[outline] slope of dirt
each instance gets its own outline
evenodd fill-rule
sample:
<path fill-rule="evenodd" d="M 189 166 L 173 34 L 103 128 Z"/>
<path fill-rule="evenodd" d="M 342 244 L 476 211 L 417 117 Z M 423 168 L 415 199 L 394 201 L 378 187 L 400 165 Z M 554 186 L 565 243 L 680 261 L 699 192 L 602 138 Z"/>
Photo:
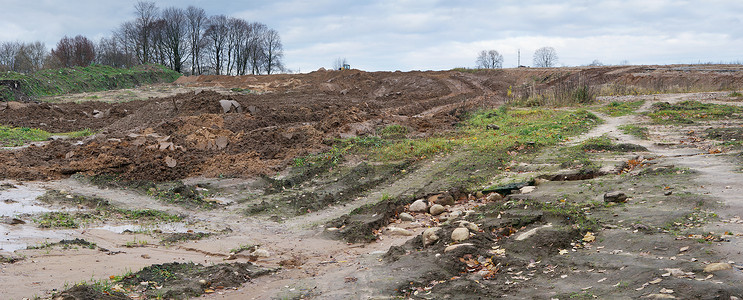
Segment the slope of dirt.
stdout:
<path fill-rule="evenodd" d="M 77 110 L 127 108 L 126 114 L 101 118 L 99 135 L 78 142 L 61 141 L 0 152 L 0 178 L 52 180 L 44 182 L 3 181 L 0 207 L 16 208 L 29 201 L 29 213 L 13 213 L 1 219 L 0 228 L 4 234 L 30 233 L 23 241 L 38 247 L 4 252 L 0 288 L 6 298 L 54 297 L 65 284 L 96 280 L 114 284 L 130 298 L 199 294 L 208 299 L 386 299 L 390 298 L 443 299 L 510 298 L 521 299 L 639 299 L 732 299 L 743 297 L 743 257 L 739 256 L 743 226 L 739 183 L 741 164 L 735 141 L 743 122 L 738 115 L 684 124 L 653 124 L 645 114 L 658 102 L 695 101 L 741 105 L 726 92 L 607 97 L 601 101 L 647 101 L 636 113 L 618 118 L 599 114 L 605 122 L 585 135 L 510 163 L 500 171 L 452 167 L 474 159 L 467 151 L 438 156 L 412 164 L 373 165 L 360 158 L 332 168 L 320 170 L 294 182 L 290 175 L 259 177 L 254 175 L 280 173 L 295 157 L 328 149 L 333 138 L 373 135 L 384 125 L 401 124 L 411 129 L 410 135 L 423 137 L 453 129 L 461 111 L 500 104 L 508 87 L 536 80 L 547 86 L 577 75 L 611 83 L 632 79 L 635 85 L 652 87 L 656 77 L 683 87 L 700 80 L 711 87 L 720 82 L 740 83 L 741 73 L 737 68 L 718 66 L 669 66 L 550 69 L 518 69 L 471 73 L 447 72 L 378 73 L 322 71 L 301 75 L 227 77 L 217 76 L 183 77 L 177 83 L 202 90 L 122 104 L 78 103 L 55 104 L 70 114 Z M 184 216 L 183 224 L 130 224 L 115 216 L 73 228 L 40 229 L 34 222 L 43 213 L 61 208 L 20 197 L 22 191 L 66 190 L 84 196 L 106 199 L 113 207 L 131 209 L 149 208 Z M 178 178 L 216 204 L 211 210 L 163 200 L 155 187 L 144 191 L 122 185 L 98 187 L 73 179 L 54 180 L 76 174 L 113 174 L 127 179 L 159 182 Z M 600 172 L 585 173 L 585 164 L 563 164 L 560 156 L 600 136 L 627 147 L 586 148 L 577 154 L 597 165 Z M 466 175 L 492 171 L 493 186 L 469 191 L 457 190 L 458 170 Z M 29 110 L 27 122 L 58 124 L 93 124 L 35 114 Z M 648 126 L 649 138 L 645 140 L 623 133 L 620 125 Z M 219 99 L 238 101 L 244 111 L 223 113 Z M 65 292 L 100 296 L 90 283 Z M 97 247 L 61 246 L 60 241 L 77 239 Z M 217 93 L 209 87 L 247 89 L 251 92 Z M 86 207 L 69 206 L 63 212 L 84 216 Z M 623 192 L 628 198 L 606 198 L 606 193 Z M 181 280 L 167 280 L 179 272 L 187 275 Z M 433 204 L 440 204 L 444 211 L 433 213 Z M 259 209 L 266 214 L 249 214 Z"/>

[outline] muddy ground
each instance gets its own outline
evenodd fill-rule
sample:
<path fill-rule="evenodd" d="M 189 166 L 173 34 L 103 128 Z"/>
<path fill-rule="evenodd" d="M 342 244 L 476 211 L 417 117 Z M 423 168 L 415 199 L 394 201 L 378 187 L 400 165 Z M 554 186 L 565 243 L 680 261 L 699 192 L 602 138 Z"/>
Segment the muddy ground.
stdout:
<path fill-rule="evenodd" d="M 742 76 L 739 70 L 713 66 L 696 71 L 676 66 L 666 67 L 507 70 L 484 73 L 435 72 L 383 73 L 320 71 L 305 75 L 181 78 L 174 87 L 160 88 L 162 97 L 118 102 L 85 95 L 55 103 L 30 104 L 20 109 L 0 111 L 4 125 L 35 127 L 56 133 L 91 128 L 100 133 L 80 141 L 61 140 L 23 148 L 0 151 L 2 226 L 0 289 L 6 299 L 90 296 L 104 289 L 113 298 L 191 297 L 202 294 L 213 299 L 345 299 L 610 298 L 732 299 L 743 296 L 741 245 L 742 226 L 741 163 L 735 144 L 743 121 L 739 115 L 681 125 L 654 124 L 642 113 L 653 110 L 653 103 L 691 101 L 740 105 L 728 92 L 602 97 L 600 102 L 646 100 L 637 113 L 613 118 L 598 111 L 600 104 L 589 108 L 605 121 L 586 134 L 511 162 L 505 171 L 488 170 L 491 180 L 478 186 L 459 187 L 442 177 L 461 175 L 451 170 L 469 155 L 458 152 L 410 162 L 368 163 L 361 157 L 349 158 L 337 167 L 302 173 L 291 168 L 295 158 L 330 150 L 334 138 L 376 135 L 385 125 L 398 124 L 411 128 L 406 137 L 417 138 L 454 131 L 464 111 L 495 107 L 507 101 L 507 87 L 538 79 L 552 85 L 548 77 L 567 78 L 580 74 L 598 82 L 648 88 L 672 85 L 685 87 L 740 84 Z M 584 154 L 596 167 L 589 172 L 582 164 L 561 163 L 560 154 L 592 138 L 604 136 L 619 144 L 642 146 L 585 150 Z M 630 124 L 649 128 L 647 140 L 625 134 L 618 127 Z M 237 100 L 245 111 L 223 113 L 218 100 Z M 42 214 L 59 216 L 53 228 L 40 228 Z M 604 199 L 609 192 L 623 192 L 628 199 Z M 440 203 L 443 213 L 431 213 L 431 205 Z"/>

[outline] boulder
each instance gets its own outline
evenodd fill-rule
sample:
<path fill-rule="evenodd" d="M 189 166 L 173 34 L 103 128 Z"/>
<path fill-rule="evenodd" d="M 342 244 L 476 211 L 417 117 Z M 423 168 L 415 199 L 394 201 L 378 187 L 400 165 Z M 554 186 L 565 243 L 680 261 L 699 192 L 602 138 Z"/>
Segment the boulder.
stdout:
<path fill-rule="evenodd" d="M 429 211 L 431 215 L 432 215 L 436 216 L 441 214 L 446 211 L 446 208 L 443 206 L 439 204 L 435 204 L 431 206 Z"/>
<path fill-rule="evenodd" d="M 474 247 L 474 245 L 470 243 L 461 243 L 463 244 L 459 244 L 451 245 L 445 248 L 444 251 L 446 253 L 454 250 L 459 248 L 466 247 Z"/>
<path fill-rule="evenodd" d="M 412 236 L 413 234 L 414 233 L 410 231 L 402 228 L 393 227 L 389 227 L 388 230 L 389 234 L 391 235 L 408 236 Z"/>
<path fill-rule="evenodd" d="M 405 212 L 403 212 L 399 214 L 399 219 L 403 221 L 413 221 L 415 220 L 413 216 Z"/>
<path fill-rule="evenodd" d="M 468 228 L 460 227 L 453 230 L 451 235 L 451 239 L 456 242 L 460 242 L 465 240 L 469 238 L 469 232 Z"/>
<path fill-rule="evenodd" d="M 422 199 L 421 199 L 414 201 L 409 207 L 409 211 L 414 212 L 424 212 L 426 211 L 428 206 L 427 206 L 426 202 Z"/>
<path fill-rule="evenodd" d="M 442 228 L 438 227 L 427 228 L 422 234 L 422 237 L 423 245 L 426 246 L 433 244 L 437 241 L 439 240 L 439 236 L 437 235 L 438 231 Z"/>
<path fill-rule="evenodd" d="M 504 197 L 500 194 L 496 192 L 495 192 L 488 194 L 488 195 L 486 199 L 491 202 L 496 201 L 502 200 L 503 198 Z"/>
<path fill-rule="evenodd" d="M 622 192 L 618 191 L 614 191 L 614 192 L 605 193 L 603 197 L 605 202 L 610 203 L 608 202 L 622 203 L 627 201 L 627 196 Z"/>
<path fill-rule="evenodd" d="M 723 270 L 731 269 L 732 267 L 730 264 L 726 263 L 718 262 L 720 263 L 711 263 L 704 268 L 704 272 L 710 273 Z"/>

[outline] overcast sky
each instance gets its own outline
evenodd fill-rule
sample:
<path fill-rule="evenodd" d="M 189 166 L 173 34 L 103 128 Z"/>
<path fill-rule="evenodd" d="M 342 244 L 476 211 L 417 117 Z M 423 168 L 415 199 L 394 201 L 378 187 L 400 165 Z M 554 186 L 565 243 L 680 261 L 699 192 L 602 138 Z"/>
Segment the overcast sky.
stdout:
<path fill-rule="evenodd" d="M 286 67 L 306 73 L 322 67 L 331 67 L 335 58 L 345 56 L 353 68 L 370 71 L 419 70 L 439 70 L 457 67 L 474 67 L 477 53 L 482 50 L 496 49 L 504 56 L 504 67 L 516 67 L 519 48 L 522 65 L 531 65 L 534 50 L 545 45 L 556 48 L 560 65 L 574 66 L 588 64 L 596 59 L 605 64 L 617 64 L 625 60 L 632 64 L 660 64 L 714 62 L 743 62 L 743 0 L 678 1 L 652 0 L 609 1 L 591 0 L 535 1 L 516 0 L 512 1 L 456 0 L 428 1 L 386 0 L 382 1 L 336 0 L 302 1 L 298 0 L 248 1 L 206 0 L 154 0 L 160 8 L 174 6 L 185 8 L 190 5 L 204 8 L 209 15 L 223 14 L 263 23 L 279 31 L 284 45 Z M 48 48 L 53 48 L 62 36 L 82 34 L 95 40 L 108 35 L 123 22 L 134 18 L 133 0 L 0 0 L 0 41 L 44 41 Z"/>

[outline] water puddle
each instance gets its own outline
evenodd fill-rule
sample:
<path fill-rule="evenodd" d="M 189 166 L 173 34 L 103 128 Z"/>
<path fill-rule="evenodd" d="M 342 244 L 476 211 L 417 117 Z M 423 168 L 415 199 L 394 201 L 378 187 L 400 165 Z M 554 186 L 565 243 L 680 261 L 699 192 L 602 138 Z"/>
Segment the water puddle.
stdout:
<path fill-rule="evenodd" d="M 105 230 L 117 233 L 132 232 L 147 232 L 156 230 L 160 230 L 164 233 L 185 233 L 192 229 L 188 227 L 186 223 L 178 222 L 176 223 L 172 223 L 142 224 L 135 224 L 113 225 L 106 225 L 95 227 L 90 228 L 93 229 L 98 229 Z"/>
<path fill-rule="evenodd" d="M 33 187 L 26 185 L 17 185 L 14 187 L 0 190 L 0 217 L 5 217 L 16 218 L 32 214 L 52 211 L 50 209 L 40 206 L 36 199 L 38 197 L 44 194 L 46 190 L 37 187 Z"/>

